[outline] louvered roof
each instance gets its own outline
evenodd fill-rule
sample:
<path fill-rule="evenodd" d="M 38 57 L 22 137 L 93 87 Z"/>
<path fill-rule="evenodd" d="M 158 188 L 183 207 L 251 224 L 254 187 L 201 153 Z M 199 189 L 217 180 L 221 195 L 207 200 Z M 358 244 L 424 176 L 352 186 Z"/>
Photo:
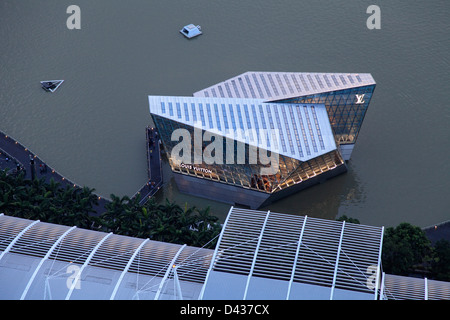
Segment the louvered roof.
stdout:
<path fill-rule="evenodd" d="M 380 279 L 379 273 L 383 228 L 308 217 L 235 208 L 232 208 L 224 225 L 205 283 L 202 299 L 259 299 L 263 297 L 270 299 L 375 299 L 377 290 L 376 281 Z"/>
<path fill-rule="evenodd" d="M 303 216 L 296 216 L 277 213 L 231 208 L 215 250 L 197 248 L 117 235 L 7 216 L 0 213 L 0 299 L 6 300 L 29 299 L 162 299 L 264 299 L 373 299 L 378 288 L 380 299 L 405 300 L 450 300 L 450 282 L 385 274 L 381 275 L 380 284 L 376 286 L 378 259 L 381 248 L 376 244 L 382 241 L 382 228 L 333 221 Z M 83 267 L 80 287 L 71 288 L 70 279 Z M 176 266 L 182 296 L 177 296 L 174 291 L 174 271 Z"/>
<path fill-rule="evenodd" d="M 173 266 L 177 266 L 177 275 L 180 280 L 184 298 L 196 299 L 204 281 L 213 250 L 136 238 L 42 222 L 23 219 L 0 214 L 0 299 L 132 299 L 140 296 L 146 299 L 174 297 L 175 293 L 167 293 L 167 284 L 174 277 Z M 81 275 L 80 287 L 70 285 L 68 277 L 75 276 L 77 269 Z"/>
<path fill-rule="evenodd" d="M 257 72 L 249 71 L 194 93 L 195 97 L 218 97 L 241 98 L 255 98 L 262 99 L 266 101 L 274 101 L 309 95 L 370 85 L 376 85 L 373 77 L 368 73 L 321 73 L 299 72 Z"/>
<path fill-rule="evenodd" d="M 450 300 L 450 282 L 432 280 L 425 278 L 424 279 L 397 275 L 385 274 L 383 276 L 381 289 L 382 298 L 389 300 Z"/>
<path fill-rule="evenodd" d="M 302 161 L 306 161 L 336 149 L 336 145 L 326 109 L 323 104 L 287 104 L 267 103 L 259 99 L 219 98 L 164 96 L 148 96 L 150 113 L 222 136 Z M 276 133 L 276 138 L 272 138 L 272 133 Z"/>

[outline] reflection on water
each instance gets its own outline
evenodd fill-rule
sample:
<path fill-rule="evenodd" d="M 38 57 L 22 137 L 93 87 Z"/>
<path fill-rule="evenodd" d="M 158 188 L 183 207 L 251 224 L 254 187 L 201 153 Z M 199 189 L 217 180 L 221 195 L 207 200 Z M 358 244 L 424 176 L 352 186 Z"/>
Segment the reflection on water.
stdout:
<path fill-rule="evenodd" d="M 286 212 L 288 208 L 290 213 L 330 219 L 334 219 L 342 215 L 349 215 L 344 208 L 348 205 L 356 205 L 364 200 L 365 196 L 364 191 L 358 181 L 356 172 L 353 171 L 350 164 L 348 172 L 333 178 L 323 183 L 304 190 L 297 194 L 289 198 L 283 199 L 262 209 L 269 210 L 276 212 Z"/>

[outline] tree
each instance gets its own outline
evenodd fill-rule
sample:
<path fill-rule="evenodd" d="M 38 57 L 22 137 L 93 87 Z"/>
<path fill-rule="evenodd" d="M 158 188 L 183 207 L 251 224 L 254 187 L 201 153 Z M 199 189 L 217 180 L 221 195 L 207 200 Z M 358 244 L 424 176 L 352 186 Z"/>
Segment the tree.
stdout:
<path fill-rule="evenodd" d="M 157 204 L 153 198 L 144 205 L 140 205 L 140 196 L 131 198 L 127 196 L 119 197 L 112 194 L 110 202 L 105 205 L 106 211 L 99 216 L 94 216 L 94 205 L 98 205 L 98 199 L 93 189 L 85 187 L 81 188 L 69 185 L 63 187 L 52 179 L 47 183 L 44 178 L 30 180 L 24 179 L 23 172 L 17 175 L 9 174 L 8 170 L 0 170 L 0 211 L 9 215 L 46 222 L 60 224 L 136 237 L 147 238 L 154 240 L 202 247 L 205 243 L 210 247 L 215 243 L 210 241 L 220 233 L 221 228 L 217 217 L 211 215 L 209 207 L 205 209 L 199 209 L 194 206 L 190 208 L 186 203 L 183 209 L 176 203 L 166 199 L 165 203 Z"/>
<path fill-rule="evenodd" d="M 442 239 L 435 243 L 434 248 L 434 259 L 432 263 L 432 267 L 431 271 L 433 279 L 444 281 L 450 281 L 450 241 Z"/>
<path fill-rule="evenodd" d="M 133 235 L 133 230 L 132 226 L 137 222 L 135 220 L 139 218 L 136 215 L 136 206 L 137 202 L 135 199 L 134 201 L 127 196 L 120 197 L 113 194 L 110 195 L 112 201 L 105 206 L 106 212 L 101 215 L 101 223 L 105 231 L 123 235 Z"/>
<path fill-rule="evenodd" d="M 343 221 L 356 224 L 360 224 L 360 221 L 358 219 L 354 218 L 348 217 L 345 215 L 342 216 L 336 219 L 336 221 Z"/>
<path fill-rule="evenodd" d="M 221 231 L 221 226 L 217 217 L 210 214 L 210 206 L 204 209 L 200 209 L 196 208 L 195 210 L 197 213 L 197 220 L 195 224 L 196 232 L 194 235 L 195 239 L 194 245 L 201 247 L 214 248 L 217 242 L 217 236 Z"/>
<path fill-rule="evenodd" d="M 432 253 L 431 241 L 426 236 L 424 232 L 419 227 L 406 223 L 400 223 L 396 228 L 390 227 L 385 230 L 383 241 L 382 260 L 384 272 L 399 275 L 407 275 L 413 272 L 413 268 L 415 265 L 427 263 L 431 261 Z"/>

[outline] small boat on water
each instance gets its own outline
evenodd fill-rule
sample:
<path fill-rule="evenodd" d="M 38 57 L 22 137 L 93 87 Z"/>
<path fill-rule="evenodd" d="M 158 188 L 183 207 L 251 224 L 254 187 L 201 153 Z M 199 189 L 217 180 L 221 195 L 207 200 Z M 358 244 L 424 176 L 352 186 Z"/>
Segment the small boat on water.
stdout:
<path fill-rule="evenodd" d="M 53 92 L 57 90 L 59 87 L 64 81 L 65 80 L 48 80 L 44 81 L 40 81 L 41 84 L 43 89 L 49 92 Z"/>
<path fill-rule="evenodd" d="M 179 31 L 187 38 L 192 38 L 194 37 L 202 34 L 201 26 L 197 25 L 196 27 L 194 24 L 190 24 L 185 26 Z"/>

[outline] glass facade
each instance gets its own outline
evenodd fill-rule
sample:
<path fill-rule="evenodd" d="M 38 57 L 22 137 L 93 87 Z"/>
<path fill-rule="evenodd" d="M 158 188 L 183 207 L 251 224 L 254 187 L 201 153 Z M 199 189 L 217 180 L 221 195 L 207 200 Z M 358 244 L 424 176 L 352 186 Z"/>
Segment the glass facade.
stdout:
<path fill-rule="evenodd" d="M 325 104 L 329 117 L 331 126 L 338 144 L 354 144 L 357 138 L 366 112 L 374 91 L 376 85 L 369 85 L 353 88 L 333 91 L 297 97 L 283 100 L 275 101 L 283 103 L 292 103 Z"/>
<path fill-rule="evenodd" d="M 201 154 L 195 154 L 194 142 L 200 133 L 203 138 L 206 130 L 195 129 L 190 125 L 157 115 L 152 113 L 153 120 L 156 126 L 172 170 L 174 172 L 259 191 L 271 194 L 307 180 L 344 164 L 344 161 L 337 150 L 331 151 L 307 161 L 302 161 L 280 154 L 278 158 L 278 172 L 270 175 L 261 175 L 261 168 L 267 166 L 262 164 L 259 160 L 253 161 L 250 157 L 255 148 L 246 143 L 238 142 L 225 137 L 222 141 L 222 150 L 226 150 L 216 162 L 207 164 L 204 160 L 200 164 L 198 160 L 213 141 L 202 139 Z M 204 127 L 212 116 L 219 117 L 219 111 L 214 104 L 200 106 L 199 120 Z M 243 113 L 247 115 L 244 119 L 249 119 L 249 114 L 256 114 L 257 109 L 242 103 L 238 108 L 237 122 L 231 122 L 234 129 L 241 127 L 242 117 L 238 114 Z M 173 154 L 174 148 L 184 139 L 188 139 L 189 148 L 177 154 Z M 185 129 L 190 134 L 172 142 L 172 133 L 177 129 Z M 232 146 L 233 160 L 239 159 L 239 153 L 244 155 L 242 163 L 234 161 L 230 163 L 227 158 L 230 146 Z M 289 136 L 283 147 L 293 146 L 293 138 Z M 301 139 L 297 129 L 295 140 Z M 315 125 L 314 116 L 308 123 Z M 188 152 L 190 157 L 185 157 L 184 152 Z M 301 130 L 309 130 L 312 128 L 302 128 Z M 279 115 L 275 114 L 275 118 L 279 118 Z M 188 104 L 183 107 L 187 110 Z M 291 112 L 286 109 L 286 113 Z"/>

